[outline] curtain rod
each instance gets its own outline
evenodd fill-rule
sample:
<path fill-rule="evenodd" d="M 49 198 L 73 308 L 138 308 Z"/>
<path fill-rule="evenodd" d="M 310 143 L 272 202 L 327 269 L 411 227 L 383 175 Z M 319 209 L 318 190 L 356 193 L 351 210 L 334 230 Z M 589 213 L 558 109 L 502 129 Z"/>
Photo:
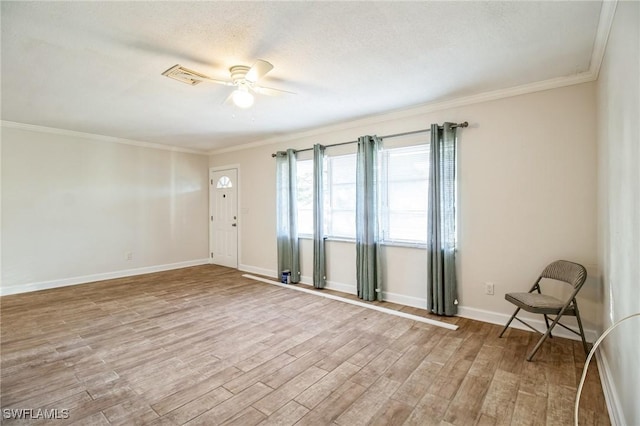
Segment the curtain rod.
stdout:
<path fill-rule="evenodd" d="M 426 128 L 428 129 L 423 129 L 419 130 L 400 133 L 382 136 L 378 137 L 381 139 L 386 139 L 396 137 L 404 136 L 426 132 L 430 132 L 431 128 Z M 334 144 L 324 145 L 326 147 L 331 147 L 345 145 L 359 142 L 355 140 L 353 141 L 343 142 Z M 456 128 L 459 127 L 463 128 L 468 127 L 469 123 L 465 121 L 461 123 L 455 124 L 452 127 Z M 314 148 L 304 148 L 306 149 L 295 150 L 295 152 L 299 152 L 310 151 Z M 278 155 L 273 152 L 272 157 L 276 157 Z"/>

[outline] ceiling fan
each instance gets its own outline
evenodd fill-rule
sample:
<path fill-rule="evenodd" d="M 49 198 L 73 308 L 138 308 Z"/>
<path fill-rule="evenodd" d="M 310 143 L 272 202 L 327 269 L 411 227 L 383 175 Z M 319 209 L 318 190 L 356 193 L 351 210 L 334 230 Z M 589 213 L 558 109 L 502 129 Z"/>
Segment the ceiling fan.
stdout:
<path fill-rule="evenodd" d="M 225 102 L 232 100 L 235 105 L 241 108 L 248 108 L 253 105 L 254 101 L 253 93 L 268 95 L 272 96 L 284 94 L 295 94 L 294 92 L 266 87 L 258 85 L 258 80 L 273 69 L 273 65 L 267 61 L 261 60 L 257 60 L 252 67 L 241 65 L 232 66 L 229 70 L 230 74 L 230 80 L 219 80 L 189 69 L 178 64 L 168 69 L 161 74 L 163 75 L 190 85 L 196 85 L 202 82 L 209 82 L 234 87 L 236 88 L 230 95 Z"/>

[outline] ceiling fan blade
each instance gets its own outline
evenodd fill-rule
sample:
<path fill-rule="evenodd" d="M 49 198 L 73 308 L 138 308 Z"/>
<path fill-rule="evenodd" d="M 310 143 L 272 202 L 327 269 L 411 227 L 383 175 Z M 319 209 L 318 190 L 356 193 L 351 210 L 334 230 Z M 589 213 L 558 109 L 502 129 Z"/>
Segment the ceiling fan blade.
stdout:
<path fill-rule="evenodd" d="M 234 92 L 232 91 L 227 98 L 223 101 L 221 105 L 230 106 L 228 105 L 233 105 L 233 94 Z"/>
<path fill-rule="evenodd" d="M 252 90 L 259 94 L 267 95 L 268 96 L 278 96 L 288 94 L 292 95 L 296 95 L 296 93 L 294 92 L 278 89 L 260 86 L 253 85 Z"/>
<path fill-rule="evenodd" d="M 246 80 L 252 83 L 256 82 L 272 69 L 273 69 L 273 65 L 266 61 L 258 59 L 254 64 L 247 73 L 245 77 Z"/>
<path fill-rule="evenodd" d="M 221 80 L 214 79 L 209 77 L 203 77 L 202 80 L 205 81 L 213 83 L 220 84 L 228 86 L 234 86 L 234 84 L 232 82 Z"/>
<path fill-rule="evenodd" d="M 163 75 L 176 80 L 187 84 L 194 85 L 198 84 L 204 81 L 206 81 L 229 86 L 233 86 L 233 83 L 226 81 L 214 79 L 208 76 L 182 66 L 178 64 L 163 72 L 162 75 Z"/>

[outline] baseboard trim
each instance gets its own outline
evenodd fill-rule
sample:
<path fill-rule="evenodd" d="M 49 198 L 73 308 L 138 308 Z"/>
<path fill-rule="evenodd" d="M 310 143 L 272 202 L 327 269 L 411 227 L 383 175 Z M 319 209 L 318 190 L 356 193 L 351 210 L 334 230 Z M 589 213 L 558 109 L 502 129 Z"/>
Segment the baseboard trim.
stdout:
<path fill-rule="evenodd" d="M 612 379 L 612 374 L 607 359 L 606 355 L 599 347 L 596 351 L 596 357 L 599 375 L 606 403 L 610 421 L 613 426 L 623 426 L 627 424 L 621 402 Z"/>
<path fill-rule="evenodd" d="M 426 299 L 394 293 L 387 292 L 383 291 L 382 293 L 384 301 L 387 301 L 392 303 L 396 303 L 407 306 L 423 309 L 427 309 L 427 301 Z"/>
<path fill-rule="evenodd" d="M 249 265 L 241 264 L 239 264 L 238 269 L 241 271 L 265 276 L 270 277 L 277 277 L 277 271 L 264 268 L 257 267 Z"/>
<path fill-rule="evenodd" d="M 325 287 L 326 289 L 337 291 L 354 295 L 357 295 L 357 286 L 333 281 L 327 281 Z"/>
<path fill-rule="evenodd" d="M 111 279 L 120 278 L 151 273 L 202 265 L 209 263 L 209 259 L 198 259 L 196 260 L 186 261 L 169 264 L 158 265 L 103 273 L 87 275 L 83 276 L 38 282 L 15 286 L 5 287 L 0 287 L 0 296 L 24 293 L 76 285 L 84 284 Z"/>
<path fill-rule="evenodd" d="M 325 284 L 325 289 L 342 292 L 345 293 L 355 295 L 357 294 L 357 289 L 355 285 L 351 285 L 339 282 L 331 281 L 327 281 Z M 305 285 L 309 286 L 313 286 L 313 278 L 309 276 L 301 276 L 301 279 L 299 283 Z"/>
<path fill-rule="evenodd" d="M 457 316 L 489 323 L 503 325 L 508 321 L 511 315 L 469 307 L 462 306 L 458 306 L 458 312 Z M 556 327 L 553 331 L 553 335 L 573 340 L 580 340 L 580 337 L 568 331 L 561 327 Z M 541 330 L 543 330 L 547 327 L 542 319 L 530 318 L 526 318 L 527 322 Z M 597 338 L 597 333 L 591 329 L 584 329 L 587 342 L 594 342 Z M 527 331 L 532 331 L 517 321 L 513 321 L 509 327 Z"/>

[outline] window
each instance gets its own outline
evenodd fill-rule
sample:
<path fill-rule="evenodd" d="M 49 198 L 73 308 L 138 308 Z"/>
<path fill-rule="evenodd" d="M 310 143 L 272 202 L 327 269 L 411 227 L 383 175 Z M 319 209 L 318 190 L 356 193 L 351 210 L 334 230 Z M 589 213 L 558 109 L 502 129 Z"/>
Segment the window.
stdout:
<path fill-rule="evenodd" d="M 218 181 L 216 187 L 217 189 L 221 189 L 230 188 L 233 186 L 231 181 L 229 177 L 225 176 L 222 176 Z"/>
<path fill-rule="evenodd" d="M 298 225 L 298 233 L 304 235 L 313 235 L 313 160 L 296 161 L 297 193 Z"/>
<path fill-rule="evenodd" d="M 428 177 L 429 148 L 427 144 L 408 147 L 384 149 L 380 156 L 380 234 L 383 242 L 417 244 L 426 243 L 427 227 Z M 327 237 L 355 239 L 356 179 L 356 154 L 325 157 L 324 196 L 324 211 L 325 233 Z M 313 160 L 298 160 L 297 165 L 298 193 L 298 230 L 300 235 L 313 235 Z"/>
<path fill-rule="evenodd" d="M 326 235 L 330 237 L 349 238 L 355 238 L 356 183 L 356 154 L 327 157 L 326 175 L 324 188 L 325 190 L 325 211 Z"/>
<path fill-rule="evenodd" d="M 356 171 L 356 158 L 355 154 L 341 156 L 325 157 L 324 178 L 324 199 L 325 203 L 324 210 L 325 235 L 340 238 L 355 238 L 355 199 Z M 297 192 L 298 214 L 298 233 L 304 235 L 313 235 L 313 160 L 298 160 L 297 165 Z"/>
<path fill-rule="evenodd" d="M 429 151 L 428 144 L 408 147 L 383 150 L 381 158 L 381 180 L 382 184 L 380 188 L 381 202 L 380 216 L 381 220 L 381 238 L 383 242 L 426 243 L 427 235 L 427 216 L 429 165 Z"/>

